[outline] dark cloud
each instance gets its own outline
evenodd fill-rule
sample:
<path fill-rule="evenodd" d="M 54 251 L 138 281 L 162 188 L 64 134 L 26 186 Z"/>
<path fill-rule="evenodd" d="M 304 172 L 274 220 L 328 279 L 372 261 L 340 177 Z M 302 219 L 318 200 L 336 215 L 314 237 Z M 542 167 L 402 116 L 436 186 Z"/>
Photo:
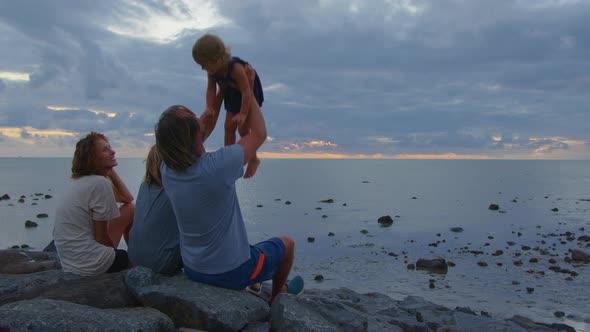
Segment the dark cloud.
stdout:
<path fill-rule="evenodd" d="M 31 73 L 29 83 L 17 85 L 0 82 L 0 93 L 11 96 L 0 108 L 0 127 L 29 126 L 41 129 L 56 128 L 78 132 L 94 130 L 105 131 L 132 146 L 141 147 L 154 139 L 142 135 L 151 132 L 159 114 L 171 104 L 184 104 L 198 113 L 205 107 L 205 75 L 190 57 L 190 49 L 197 38 L 206 31 L 218 33 L 232 48 L 232 52 L 252 63 L 259 73 L 265 88 L 266 100 L 263 108 L 269 133 L 275 140 L 264 145 L 263 149 L 280 151 L 283 146 L 295 143 L 303 152 L 319 148 L 305 145 L 308 140 L 330 141 L 338 145 L 320 148 L 355 153 L 432 153 L 461 152 L 474 154 L 499 153 L 512 144 L 522 149 L 519 153 L 569 149 L 568 144 L 551 137 L 588 140 L 586 107 L 590 102 L 590 25 L 586 24 L 590 9 L 590 2 L 512 1 L 493 2 L 442 0 L 438 1 L 326 2 L 307 0 L 289 3 L 265 0 L 217 1 L 212 5 L 229 23 L 202 30 L 184 30 L 174 42 L 162 43 L 115 34 L 106 27 L 130 21 L 141 22 L 149 15 L 179 15 L 179 19 L 189 18 L 190 12 L 182 2 L 145 1 L 141 3 L 65 1 L 5 1 L 0 4 L 0 45 L 7 56 L 0 58 L 0 69 Z M 86 111 L 56 112 L 46 110 L 48 105 L 67 106 L 118 113 L 112 118 Z M 222 143 L 223 131 L 218 129 L 207 143 L 211 146 Z M 208 13 L 196 11 L 190 19 L 197 20 Z"/>

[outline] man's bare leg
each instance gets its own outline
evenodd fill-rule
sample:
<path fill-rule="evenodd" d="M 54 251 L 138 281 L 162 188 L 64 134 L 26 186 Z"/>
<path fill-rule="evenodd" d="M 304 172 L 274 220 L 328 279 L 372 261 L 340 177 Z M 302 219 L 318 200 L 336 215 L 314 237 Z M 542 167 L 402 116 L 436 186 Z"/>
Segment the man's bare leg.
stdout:
<path fill-rule="evenodd" d="M 269 303 L 273 303 L 272 302 L 278 294 L 287 292 L 286 281 L 291 270 L 294 258 L 294 249 L 295 245 L 293 240 L 289 237 L 284 235 L 279 237 L 283 242 L 285 246 L 285 254 L 282 260 L 278 271 L 273 278 L 272 287 L 272 293 L 270 298 Z"/>

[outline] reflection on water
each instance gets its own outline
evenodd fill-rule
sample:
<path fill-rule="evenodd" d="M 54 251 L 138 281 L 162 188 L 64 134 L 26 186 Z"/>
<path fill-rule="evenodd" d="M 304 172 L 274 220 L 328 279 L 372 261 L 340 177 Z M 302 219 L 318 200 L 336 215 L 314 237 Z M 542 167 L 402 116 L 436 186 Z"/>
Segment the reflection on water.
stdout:
<path fill-rule="evenodd" d="M 418 295 L 449 307 L 468 306 L 477 311 L 483 310 L 501 318 L 518 314 L 548 323 L 562 322 L 575 327 L 579 331 L 588 331 L 590 293 L 586 291 L 590 281 L 588 265 L 577 266 L 563 261 L 569 255 L 568 249 L 585 247 L 586 243 L 567 240 L 566 231 L 575 234 L 575 238 L 590 233 L 590 193 L 589 161 L 436 161 L 386 160 L 264 160 L 252 180 L 238 181 L 238 191 L 251 242 L 282 234 L 291 235 L 296 241 L 295 271 L 304 276 L 310 287 L 329 288 L 344 286 L 362 292 L 383 292 L 399 300 L 407 295 Z M 69 159 L 15 159 L 2 159 L 0 170 L 2 189 L 14 198 L 9 202 L 0 200 L 0 244 L 2 248 L 24 243 L 41 249 L 50 239 L 54 208 L 68 181 Z M 435 275 L 422 271 L 408 270 L 407 265 L 419 259 L 441 257 L 456 264 L 446 275 Z M 133 192 L 137 192 L 144 165 L 141 159 L 121 159 L 118 172 Z M 381 228 L 376 220 L 383 215 L 391 215 L 395 221 L 391 227 Z M 577 276 L 548 270 L 553 264 L 575 272 Z M 35 192 L 50 193 L 54 198 L 33 201 Z M 39 223 L 37 229 L 24 229 L 24 223 L 28 218 Z M 48 212 L 51 217 L 41 220 L 35 217 L 40 212 Z M 569 318 L 559 319 L 552 314 L 562 310 Z M 453 233 L 448 229 L 455 226 L 464 228 L 462 233 Z M 500 211 L 487 210 L 491 203 L 499 204 Z M 25 203 L 16 203 L 19 195 L 26 195 Z M 318 274 L 325 276 L 322 282 L 312 280 Z M 335 203 L 319 203 L 331 197 Z M 307 241 L 308 237 L 315 237 L 313 244 Z M 436 288 L 428 287 L 432 278 Z M 492 256 L 498 250 L 502 250 L 502 255 Z M 479 266 L 477 262 L 486 262 L 487 266 Z M 524 264 L 514 265 L 519 259 Z"/>

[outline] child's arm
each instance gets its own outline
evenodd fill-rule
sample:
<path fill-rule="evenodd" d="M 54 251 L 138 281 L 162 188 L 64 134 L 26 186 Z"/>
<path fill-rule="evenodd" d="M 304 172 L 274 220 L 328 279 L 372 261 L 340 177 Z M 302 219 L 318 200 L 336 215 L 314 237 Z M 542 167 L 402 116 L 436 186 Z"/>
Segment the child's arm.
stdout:
<path fill-rule="evenodd" d="M 131 203 L 134 199 L 133 195 L 130 192 L 124 183 L 118 175 L 114 169 L 111 169 L 107 175 L 107 176 L 111 181 L 113 185 L 112 187 L 115 198 L 117 202 L 126 204 Z"/>
<path fill-rule="evenodd" d="M 237 122 L 239 127 L 243 126 L 243 125 L 249 113 L 254 96 L 253 95 L 253 89 L 249 81 L 249 79 L 244 66 L 240 64 L 235 64 L 232 72 L 232 76 L 237 86 L 240 91 L 242 97 L 241 102 L 240 112 L 232 118 Z"/>
<path fill-rule="evenodd" d="M 214 79 L 210 76 L 208 76 L 208 80 L 206 94 L 206 111 L 214 112 L 215 108 L 216 92 L 216 83 Z"/>

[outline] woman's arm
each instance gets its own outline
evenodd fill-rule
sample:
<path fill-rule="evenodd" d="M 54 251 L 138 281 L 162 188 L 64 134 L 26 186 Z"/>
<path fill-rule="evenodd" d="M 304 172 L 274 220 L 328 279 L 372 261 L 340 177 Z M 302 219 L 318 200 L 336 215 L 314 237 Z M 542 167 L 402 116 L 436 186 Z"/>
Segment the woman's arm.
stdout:
<path fill-rule="evenodd" d="M 220 109 L 223 101 L 224 93 L 224 89 L 221 87 L 215 99 L 213 106 L 213 113 L 210 112 L 210 110 L 205 110 L 201 116 L 201 119 L 203 123 L 204 128 L 200 128 L 203 130 L 203 144 L 210 135 L 214 129 L 218 119 L 220 113 Z"/>
<path fill-rule="evenodd" d="M 114 169 L 111 169 L 107 176 L 112 182 L 113 186 L 112 185 L 114 195 L 117 202 L 127 204 L 131 203 L 134 199 L 133 195 L 130 192 L 124 183 L 118 175 Z"/>

